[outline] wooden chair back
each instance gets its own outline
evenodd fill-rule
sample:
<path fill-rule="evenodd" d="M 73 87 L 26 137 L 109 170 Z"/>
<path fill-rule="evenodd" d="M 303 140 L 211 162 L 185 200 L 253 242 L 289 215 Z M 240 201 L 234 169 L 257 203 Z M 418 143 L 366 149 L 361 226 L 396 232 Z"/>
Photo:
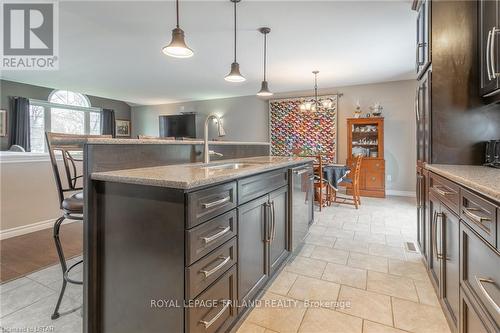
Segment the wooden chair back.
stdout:
<path fill-rule="evenodd" d="M 82 190 L 82 186 L 77 185 L 78 180 L 84 176 L 78 173 L 76 165 L 77 162 L 83 162 L 83 148 L 88 138 L 112 138 L 112 135 L 76 135 L 50 132 L 46 132 L 45 135 L 52 168 L 60 203 L 60 208 L 62 208 L 62 203 L 65 198 L 64 194 L 67 192 L 72 192 Z M 62 159 L 63 165 L 61 169 L 57 163 L 59 155 L 56 158 L 56 154 L 60 154 Z M 80 154 L 82 156 L 76 156 Z"/>

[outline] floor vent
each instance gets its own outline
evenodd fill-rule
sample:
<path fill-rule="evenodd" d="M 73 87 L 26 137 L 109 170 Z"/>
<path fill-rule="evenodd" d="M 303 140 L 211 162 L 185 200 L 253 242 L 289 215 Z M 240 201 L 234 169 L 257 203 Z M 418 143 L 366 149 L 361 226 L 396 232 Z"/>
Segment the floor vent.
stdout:
<path fill-rule="evenodd" d="M 415 244 L 412 242 L 405 242 L 405 247 L 408 252 L 417 252 L 417 250 Z"/>

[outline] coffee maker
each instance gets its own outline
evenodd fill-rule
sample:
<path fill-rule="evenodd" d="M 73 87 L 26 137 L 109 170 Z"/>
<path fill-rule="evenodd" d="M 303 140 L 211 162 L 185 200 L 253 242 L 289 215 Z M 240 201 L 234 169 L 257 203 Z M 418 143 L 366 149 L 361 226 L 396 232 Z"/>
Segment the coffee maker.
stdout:
<path fill-rule="evenodd" d="M 500 140 L 491 140 L 486 142 L 485 143 L 485 166 L 495 167 L 496 168 L 500 168 Z"/>

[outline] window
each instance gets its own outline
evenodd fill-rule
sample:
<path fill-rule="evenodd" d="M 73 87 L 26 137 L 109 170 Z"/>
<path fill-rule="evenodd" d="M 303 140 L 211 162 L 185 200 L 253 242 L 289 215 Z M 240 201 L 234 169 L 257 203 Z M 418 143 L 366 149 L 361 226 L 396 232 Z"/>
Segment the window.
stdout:
<path fill-rule="evenodd" d="M 46 152 L 44 131 L 72 134 L 92 134 L 96 135 L 101 134 L 100 122 L 101 116 L 100 109 L 91 107 L 89 99 L 82 94 L 64 90 L 54 90 L 50 95 L 48 101 L 44 101 L 30 100 L 30 116 L 31 152 Z"/>

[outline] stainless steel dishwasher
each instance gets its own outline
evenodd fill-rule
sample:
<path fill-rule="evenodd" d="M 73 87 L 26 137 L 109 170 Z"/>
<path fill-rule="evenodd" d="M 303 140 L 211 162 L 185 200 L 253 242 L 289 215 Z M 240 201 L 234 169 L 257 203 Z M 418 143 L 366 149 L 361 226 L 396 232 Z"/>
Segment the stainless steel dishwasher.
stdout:
<path fill-rule="evenodd" d="M 314 176 L 313 168 L 311 164 L 295 168 L 289 169 L 290 189 L 290 197 L 291 237 L 290 236 L 292 252 L 297 250 L 297 249 L 303 242 L 308 233 L 310 224 L 312 224 L 314 216 L 313 208 L 314 198 L 313 186 Z"/>

